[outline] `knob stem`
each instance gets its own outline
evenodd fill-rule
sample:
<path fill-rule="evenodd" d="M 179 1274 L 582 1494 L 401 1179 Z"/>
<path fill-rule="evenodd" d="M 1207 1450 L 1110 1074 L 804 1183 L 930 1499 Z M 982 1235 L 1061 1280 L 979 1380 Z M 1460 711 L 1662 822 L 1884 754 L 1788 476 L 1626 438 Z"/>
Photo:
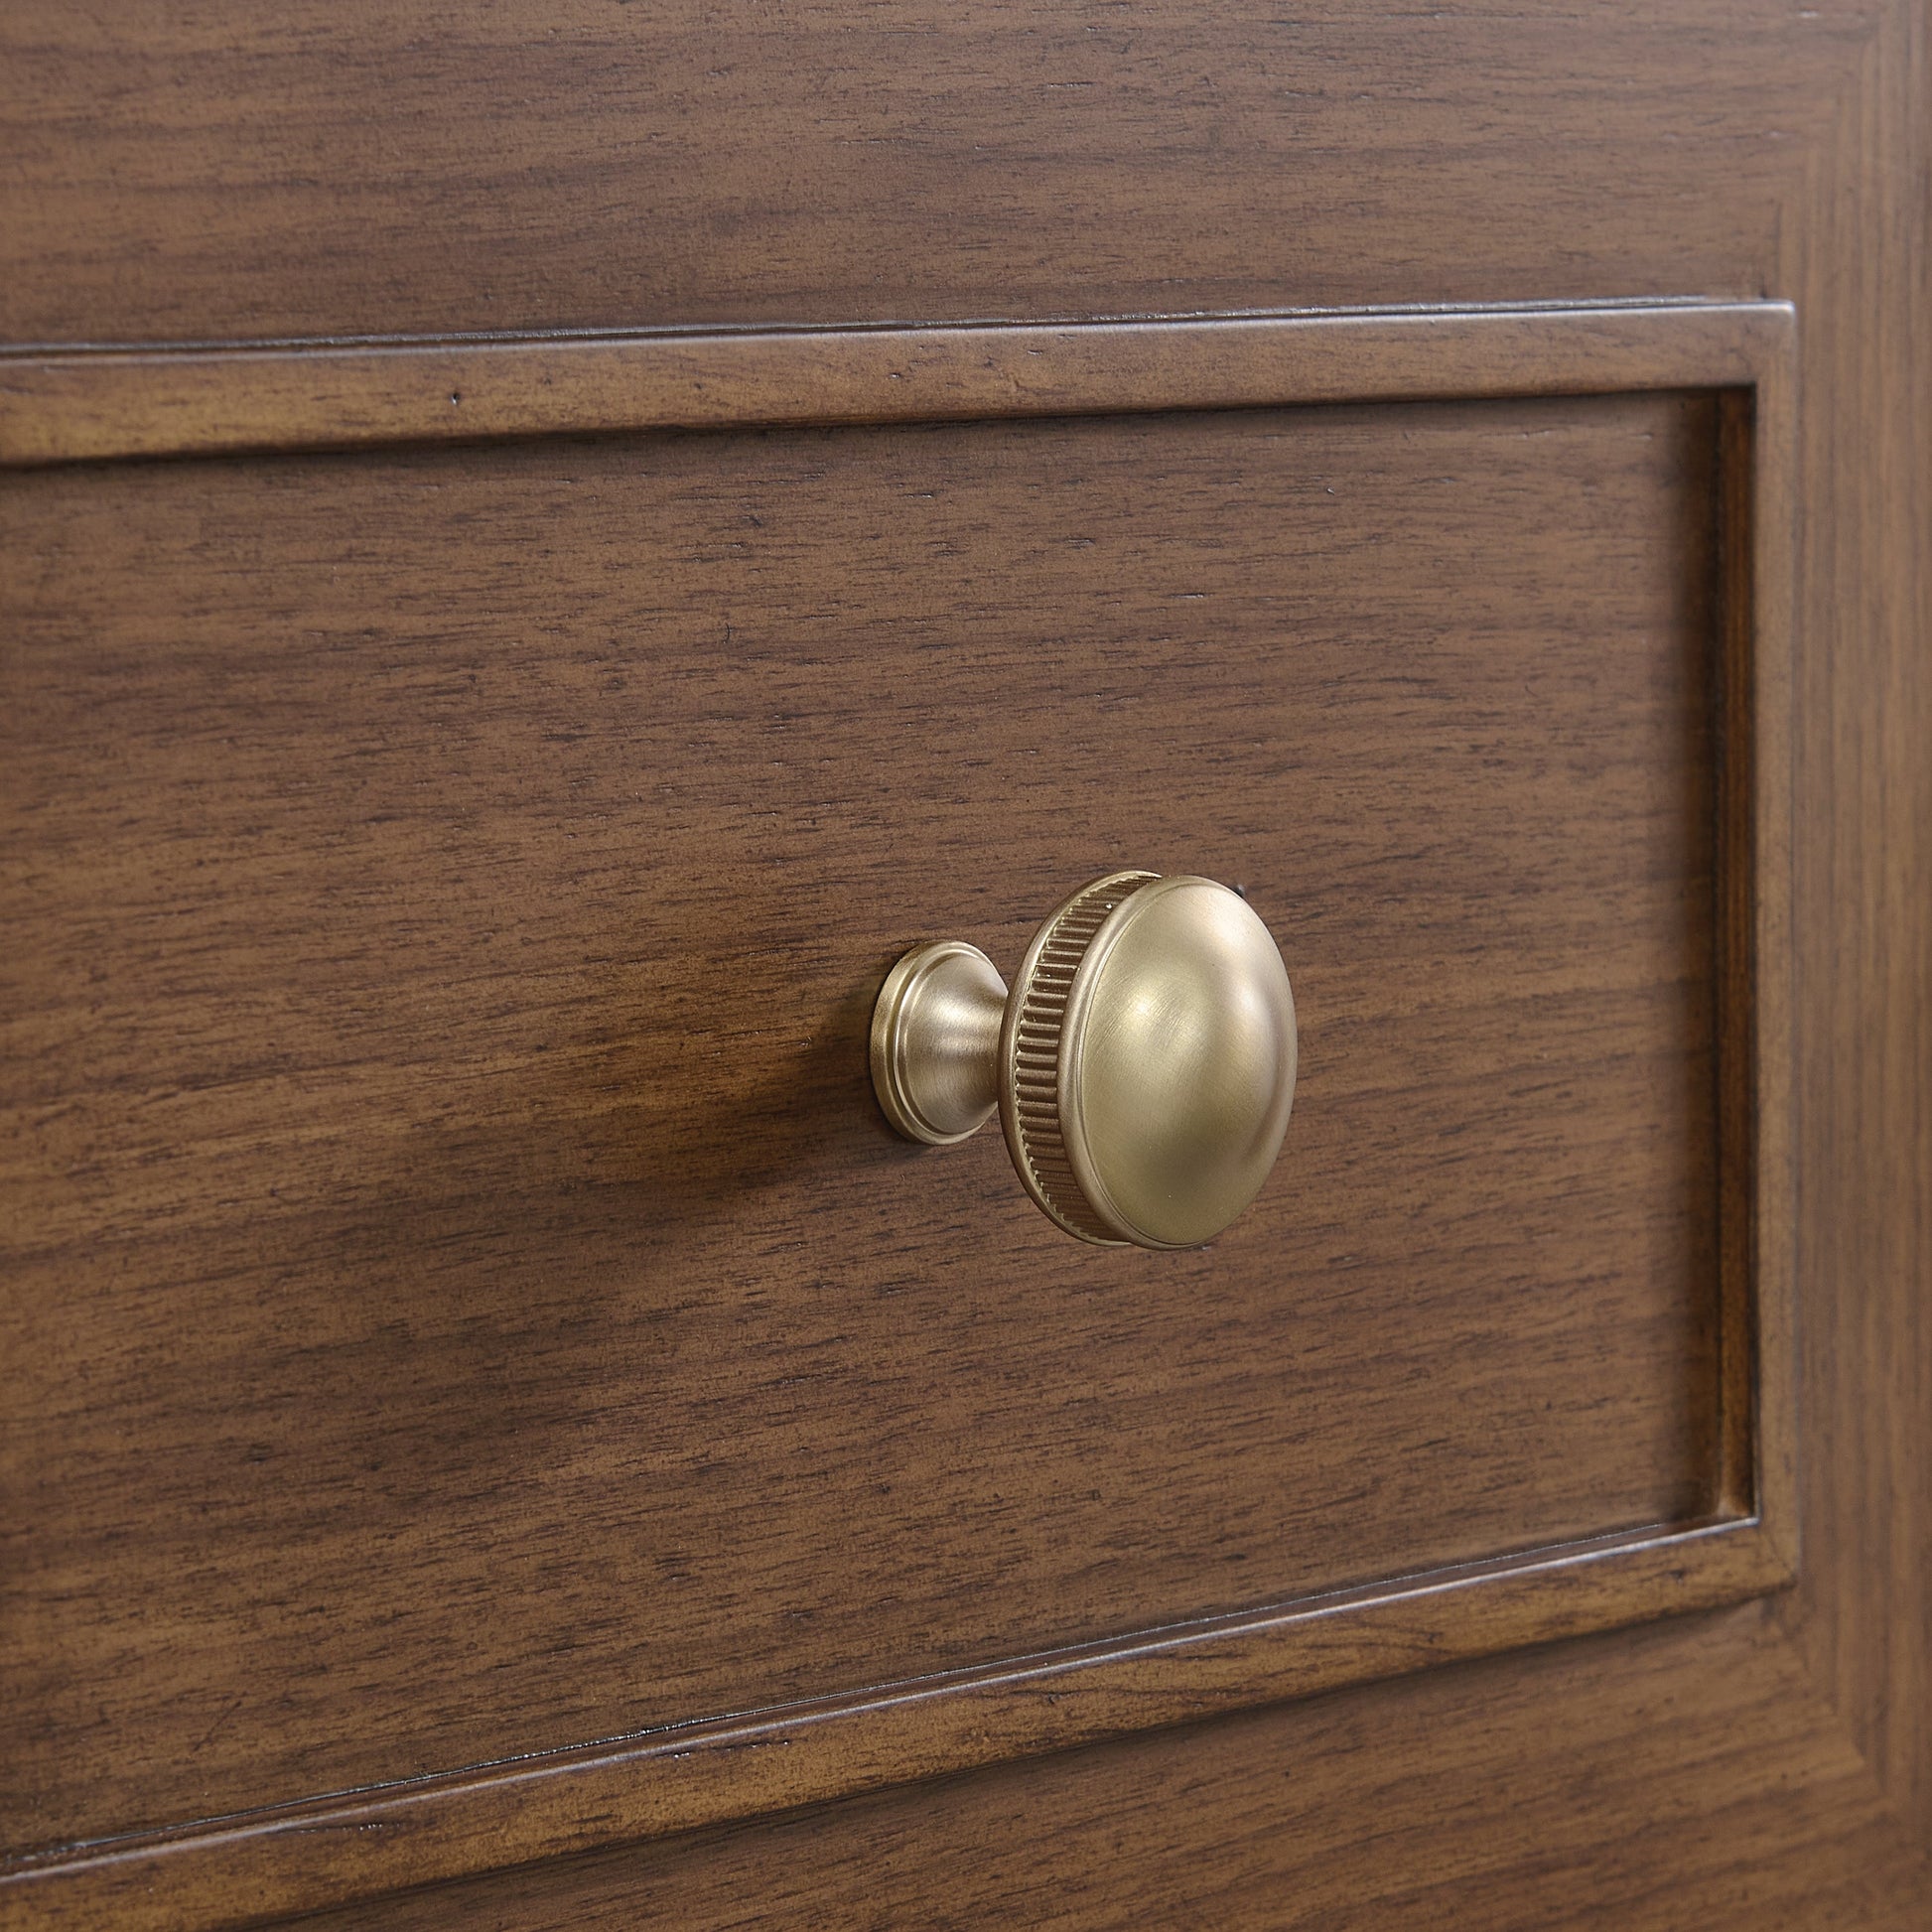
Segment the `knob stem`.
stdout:
<path fill-rule="evenodd" d="M 1000 1036 L 1009 989 L 988 957 L 970 944 L 949 940 L 924 944 L 903 955 L 890 974 L 876 1003 L 871 1038 L 871 1061 L 875 1088 L 888 1118 L 903 1135 L 929 1145 L 948 1145 L 967 1139 L 989 1120 L 998 1105 Z"/>

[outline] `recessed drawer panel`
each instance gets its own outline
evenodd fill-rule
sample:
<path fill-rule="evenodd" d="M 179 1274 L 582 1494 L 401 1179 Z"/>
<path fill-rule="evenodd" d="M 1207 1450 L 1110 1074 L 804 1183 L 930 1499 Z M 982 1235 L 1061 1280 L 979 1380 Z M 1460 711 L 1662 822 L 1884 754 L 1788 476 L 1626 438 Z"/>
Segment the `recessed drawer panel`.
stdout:
<path fill-rule="evenodd" d="M 1720 405 L 1711 392 L 711 433 L 69 469 L 7 480 L 4 1198 L 14 1477 L 7 1813 L 17 1848 L 140 1829 L 1028 1653 L 1720 1510 L 1718 785 Z M 1302 1016 L 1302 1078 L 1283 1159 L 1256 1206 L 1209 1250 L 1168 1255 L 1078 1247 L 1027 1203 L 994 1133 L 944 1152 L 896 1140 L 867 1084 L 869 1007 L 889 963 L 918 938 L 968 935 L 1009 970 L 1039 917 L 1082 879 L 1129 864 L 1237 883 L 1281 941 Z"/>

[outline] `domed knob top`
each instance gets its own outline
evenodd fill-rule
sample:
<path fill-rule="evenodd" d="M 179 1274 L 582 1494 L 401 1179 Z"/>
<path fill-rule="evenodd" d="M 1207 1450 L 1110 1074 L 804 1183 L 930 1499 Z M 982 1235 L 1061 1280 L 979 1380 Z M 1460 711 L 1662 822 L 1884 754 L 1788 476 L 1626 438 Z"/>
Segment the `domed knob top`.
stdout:
<path fill-rule="evenodd" d="M 1196 1247 L 1224 1229 L 1252 1201 L 1275 1163 L 1289 1121 L 1297 1067 L 1297 1035 L 1290 979 L 1268 928 L 1238 895 L 1207 879 L 1128 872 L 1098 880 L 1067 900 L 1042 926 L 1023 962 L 1007 1010 L 1001 1044 L 1003 1122 L 1024 1183 L 1054 1221 L 1087 1240 L 1163 1248 Z"/>
<path fill-rule="evenodd" d="M 1040 926 L 1007 995 L 983 955 L 954 941 L 916 949 L 894 970 L 874 1019 L 874 1070 L 883 1105 L 901 1131 L 935 1143 L 963 1138 L 997 1103 L 1013 1161 L 1028 1191 L 1057 1225 L 1087 1242 L 1166 1249 L 1196 1247 L 1221 1231 L 1252 1201 L 1273 1167 L 1288 1125 L 1297 1070 L 1297 1032 L 1290 980 L 1271 934 L 1239 895 L 1207 879 L 1133 871 L 1105 876 L 1073 895 Z M 992 1002 L 1003 1008 L 994 1039 Z"/>

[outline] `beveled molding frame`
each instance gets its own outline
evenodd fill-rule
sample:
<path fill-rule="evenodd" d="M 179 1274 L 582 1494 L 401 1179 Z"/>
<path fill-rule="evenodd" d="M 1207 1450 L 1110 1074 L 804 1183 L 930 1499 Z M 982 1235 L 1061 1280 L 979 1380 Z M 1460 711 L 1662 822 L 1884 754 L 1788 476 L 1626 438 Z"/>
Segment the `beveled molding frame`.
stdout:
<path fill-rule="evenodd" d="M 1796 317 L 1787 303 L 1646 302 L 1083 323 L 482 338 L 0 352 L 0 467 L 344 449 L 553 435 L 1698 390 L 1718 393 L 1718 1180 L 1720 1343 L 1718 1491 L 1709 1517 L 1510 1556 L 827 1698 L 662 1726 L 569 1748 L 20 1858 L 0 1866 L 0 1927 L 239 1925 L 760 1814 L 1763 1594 L 1790 1583 L 1796 1568 L 1789 895 Z"/>

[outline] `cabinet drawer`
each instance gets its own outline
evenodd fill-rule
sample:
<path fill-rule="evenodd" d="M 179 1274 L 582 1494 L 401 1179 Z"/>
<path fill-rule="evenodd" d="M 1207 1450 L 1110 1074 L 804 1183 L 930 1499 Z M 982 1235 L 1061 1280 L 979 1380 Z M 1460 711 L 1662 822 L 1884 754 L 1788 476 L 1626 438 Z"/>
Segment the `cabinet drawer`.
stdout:
<path fill-rule="evenodd" d="M 1725 541 L 1726 404 L 1710 388 L 685 433 L 57 469 L 7 480 L 8 590 L 5 1184 L 15 1477 L 13 1849 L 107 1837 L 1021 1658 L 1747 1508 L 1726 1438 Z M 1026 1202 L 994 1133 L 949 1151 L 899 1142 L 870 1096 L 866 1029 L 887 966 L 918 938 L 966 934 L 1009 970 L 1045 911 L 1084 878 L 1132 864 L 1238 884 L 1275 933 L 1296 983 L 1303 1070 L 1286 1150 L 1258 1203 L 1210 1248 L 1176 1255 L 1079 1247 Z"/>

